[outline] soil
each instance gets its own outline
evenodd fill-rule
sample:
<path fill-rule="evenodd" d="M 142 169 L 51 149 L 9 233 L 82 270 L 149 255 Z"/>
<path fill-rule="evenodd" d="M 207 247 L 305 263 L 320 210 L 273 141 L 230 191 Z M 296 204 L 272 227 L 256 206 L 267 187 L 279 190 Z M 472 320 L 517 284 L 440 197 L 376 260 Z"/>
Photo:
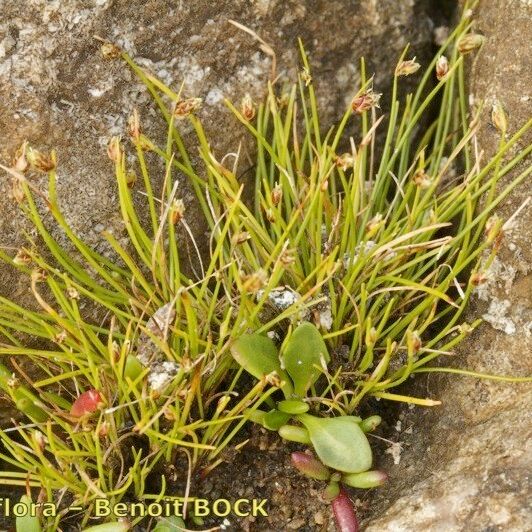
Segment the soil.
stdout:
<path fill-rule="evenodd" d="M 303 445 L 282 441 L 276 433 L 255 425 L 241 436 L 249 440 L 242 450 L 231 456 L 230 460 L 216 468 L 210 476 L 197 485 L 198 492 L 209 499 L 226 498 L 228 493 L 233 498 L 252 498 L 267 499 L 268 517 L 248 518 L 237 518 L 230 516 L 227 530 L 235 531 L 274 532 L 281 530 L 297 530 L 309 532 L 334 532 L 335 528 L 331 506 L 321 495 L 327 483 L 310 479 L 300 474 L 290 463 L 290 454 L 295 451 L 302 451 L 307 448 Z M 393 462 L 393 458 L 386 451 L 396 437 L 397 408 L 373 402 L 364 406 L 365 415 L 378 412 L 384 416 L 384 420 L 375 433 L 369 436 L 375 458 L 374 468 L 387 469 Z M 371 516 L 374 511 L 372 490 L 349 490 L 357 507 L 357 515 L 361 519 Z M 205 523 L 212 526 L 220 525 L 219 519 Z M 394 439 L 389 442 L 379 439 L 384 437 Z M 400 419 L 407 419 L 402 414 Z"/>

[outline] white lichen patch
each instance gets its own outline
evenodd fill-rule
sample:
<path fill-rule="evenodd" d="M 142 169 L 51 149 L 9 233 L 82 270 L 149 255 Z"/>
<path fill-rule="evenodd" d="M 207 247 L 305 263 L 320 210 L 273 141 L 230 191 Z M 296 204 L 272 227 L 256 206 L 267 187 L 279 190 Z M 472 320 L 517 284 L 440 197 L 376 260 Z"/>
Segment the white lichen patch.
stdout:
<path fill-rule="evenodd" d="M 488 506 L 486 509 L 487 513 L 490 518 L 491 522 L 498 526 L 503 526 L 510 522 L 512 517 L 511 512 L 506 508 L 499 504 L 492 506 Z"/>
<path fill-rule="evenodd" d="M 333 323 L 332 310 L 331 312 L 330 300 L 328 300 L 328 304 L 322 309 L 318 310 L 319 326 L 325 330 L 329 331 L 332 327 Z"/>
<path fill-rule="evenodd" d="M 249 92 L 253 99 L 260 98 L 263 93 L 265 80 L 271 67 L 271 58 L 264 54 L 257 52 L 249 57 L 245 65 L 237 69 L 231 80 L 223 83 L 219 83 L 215 84 L 216 90 L 211 96 L 211 101 L 221 94 L 230 99 L 236 100 L 242 96 L 241 92 L 235 86 L 234 79 L 239 79 L 239 88 L 245 88 Z"/>
<path fill-rule="evenodd" d="M 482 317 L 496 329 L 500 330 L 510 335 L 516 333 L 516 326 L 512 318 L 507 315 L 511 305 L 510 301 L 506 299 L 500 300 L 493 298 L 490 303 L 488 310 Z"/>
<path fill-rule="evenodd" d="M 326 295 L 321 295 L 316 299 L 316 303 L 309 308 L 304 309 L 299 312 L 296 317 L 296 321 L 311 321 L 318 327 L 326 331 L 332 330 L 333 322 L 333 318 L 330 298 Z M 278 315 L 293 305 L 297 304 L 301 299 L 301 295 L 289 287 L 281 286 L 273 289 L 269 292 L 265 306 L 267 306 L 273 311 L 274 315 Z M 256 300 L 259 301 L 264 298 L 264 290 L 260 289 L 256 295 Z M 272 339 L 278 340 L 278 334 L 275 338 L 272 333 Z"/>
<path fill-rule="evenodd" d="M 329 297 L 325 295 L 326 296 L 320 296 L 321 301 L 314 307 L 312 307 L 311 311 L 313 319 L 315 325 L 322 329 L 327 331 L 331 330 L 333 323 L 332 309 L 331 305 L 331 301 Z"/>
<path fill-rule="evenodd" d="M 483 301 L 490 301 L 498 291 L 502 291 L 506 294 L 508 294 L 513 284 L 516 274 L 516 270 L 513 266 L 504 263 L 496 256 L 488 269 L 484 271 L 484 281 L 476 287 L 473 292 L 475 294 Z"/>
<path fill-rule="evenodd" d="M 205 98 L 205 103 L 208 105 L 216 105 L 220 103 L 224 100 L 224 93 L 220 89 L 215 87 L 208 92 Z"/>
<path fill-rule="evenodd" d="M 163 363 L 164 354 L 154 340 L 155 338 L 166 342 L 170 326 L 175 318 L 175 304 L 172 302 L 166 304 L 158 309 L 150 318 L 146 324 L 146 331 L 140 334 L 137 346 L 137 358 L 144 366 L 152 368 L 155 363 Z"/>
<path fill-rule="evenodd" d="M 333 320 L 330 297 L 321 295 L 319 303 L 309 309 L 303 310 L 298 317 L 300 321 L 309 321 L 313 318 L 314 323 L 319 327 L 327 331 L 331 330 L 333 324 Z M 277 287 L 271 290 L 268 295 L 268 305 L 272 307 L 276 314 L 280 314 L 287 309 L 301 300 L 301 295 L 289 287 L 281 286 L 283 287 Z M 256 295 L 256 300 L 259 301 L 264 297 L 264 290 L 259 290 Z"/>
<path fill-rule="evenodd" d="M 385 453 L 391 455 L 395 465 L 399 464 L 401 460 L 402 446 L 401 442 L 394 442 L 386 449 Z"/>
<path fill-rule="evenodd" d="M 90 95 L 95 98 L 99 98 L 112 89 L 114 84 L 111 80 L 101 81 L 96 87 L 89 87 L 87 90 Z"/>
<path fill-rule="evenodd" d="M 228 530 L 231 525 L 231 523 L 226 517 L 221 524 L 219 526 L 220 530 Z"/>
<path fill-rule="evenodd" d="M 288 287 L 278 287 L 271 290 L 268 295 L 268 300 L 278 311 L 283 311 L 298 301 L 302 297 L 299 293 Z M 264 290 L 259 290 L 256 295 L 257 302 L 263 298 L 264 294 Z"/>
<path fill-rule="evenodd" d="M 510 264 L 504 262 L 496 256 L 488 267 L 481 266 L 479 270 L 482 274 L 482 281 L 472 292 L 481 300 L 489 303 L 488 308 L 481 317 L 494 328 L 511 336 L 519 331 L 528 337 L 532 335 L 532 317 L 529 309 L 520 304 L 513 302 L 511 291 L 518 272 L 526 273 L 526 270 L 519 269 Z M 519 261 L 517 246 L 512 246 L 510 241 L 508 248 Z M 483 259 L 487 260 L 488 255 L 486 252 Z"/>
<path fill-rule="evenodd" d="M 169 384 L 177 374 L 181 366 L 175 362 L 169 361 L 164 361 L 156 364 L 151 367 L 148 377 L 148 384 L 151 390 L 159 392 L 163 391 L 165 387 Z"/>

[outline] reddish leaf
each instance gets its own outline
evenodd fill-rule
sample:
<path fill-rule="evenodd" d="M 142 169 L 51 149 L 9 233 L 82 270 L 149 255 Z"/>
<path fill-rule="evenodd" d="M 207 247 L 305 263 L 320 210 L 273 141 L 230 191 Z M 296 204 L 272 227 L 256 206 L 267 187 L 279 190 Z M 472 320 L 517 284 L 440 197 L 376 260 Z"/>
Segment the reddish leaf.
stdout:
<path fill-rule="evenodd" d="M 330 476 L 329 469 L 313 456 L 304 452 L 293 452 L 291 455 L 292 464 L 302 473 L 307 476 L 319 480 L 328 480 Z"/>
<path fill-rule="evenodd" d="M 104 402 L 100 392 L 94 389 L 91 389 L 81 394 L 74 402 L 71 408 L 70 414 L 75 417 L 80 417 L 91 414 L 100 409 Z"/>
<path fill-rule="evenodd" d="M 338 496 L 332 501 L 332 505 L 336 526 L 338 532 L 359 532 L 359 526 L 354 507 L 346 491 L 342 487 Z"/>

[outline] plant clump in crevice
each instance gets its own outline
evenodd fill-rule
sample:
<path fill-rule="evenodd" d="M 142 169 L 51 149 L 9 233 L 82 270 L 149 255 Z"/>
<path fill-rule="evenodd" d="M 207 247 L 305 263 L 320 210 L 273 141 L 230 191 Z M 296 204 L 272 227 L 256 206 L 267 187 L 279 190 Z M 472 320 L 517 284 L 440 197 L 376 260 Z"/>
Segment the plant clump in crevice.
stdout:
<path fill-rule="evenodd" d="M 101 255 L 79 238 L 63 217 L 57 196 L 57 158 L 24 145 L 7 173 L 12 178 L 13 196 L 34 226 L 48 254 L 44 255 L 33 238 L 13 256 L 0 250 L 0 257 L 26 275 L 39 309 L 31 310 L 0 297 L 0 353 L 6 361 L 0 368 L 0 387 L 10 403 L 26 418 L 0 434 L 3 447 L 0 456 L 11 468 L 0 473 L 2 482 L 25 488 L 30 498 L 84 505 L 80 526 L 93 525 L 96 500 L 143 503 L 166 496 L 200 496 L 201 482 L 192 485 L 193 476 L 204 478 L 246 442 L 237 438 L 244 426 L 252 421 L 307 449 L 293 454 L 294 467 L 311 477 L 321 479 L 341 531 L 358 527 L 345 487 L 370 488 L 383 484 L 386 474 L 373 468 L 373 453 L 366 434 L 378 426 L 379 412 L 357 415 L 375 399 L 424 406 L 440 404 L 433 398 L 404 395 L 400 386 L 417 373 L 456 371 L 437 364 L 480 323 L 463 321 L 463 313 L 478 277 L 496 258 L 504 222 L 490 215 L 507 194 L 530 175 L 530 167 L 499 191 L 496 184 L 530 153 L 530 147 L 514 154 L 513 147 L 531 129 L 530 121 L 511 135 L 501 115 L 494 121 L 501 134 L 500 150 L 486 162 L 475 149 L 480 109 L 465 100 L 463 54 L 474 53 L 483 43 L 466 15 L 425 69 L 405 50 L 395 68 L 390 111 L 386 128 L 378 107 L 378 92 L 361 61 L 362 84 L 339 123 L 325 131 L 321 123 L 307 57 L 302 48 L 302 71 L 296 85 L 284 91 L 270 84 L 265 100 L 257 105 L 246 97 L 239 108 L 226 103 L 256 143 L 255 182 L 242 184 L 225 158 L 214 153 L 195 113 L 202 101 L 171 90 L 111 43 L 101 49 L 108 59 L 122 58 L 149 89 L 167 124 L 167 144 L 160 146 L 142 132 L 140 117 L 135 112 L 128 125 L 129 141 L 112 138 L 107 151 L 117 178 L 119 208 L 129 243 L 106 231 L 102 234 L 120 261 Z M 189 179 L 209 231 L 207 242 L 195 241 L 179 182 Z M 147 155 L 160 158 L 165 170 L 161 197 L 155 196 Z M 185 125 L 195 133 L 201 166 L 188 154 L 180 133 Z M 42 205 L 76 251 L 72 255 L 53 238 Z M 55 529 L 72 516 L 64 504 L 57 515 L 43 518 L 36 525 Z M 182 234 L 198 259 L 191 274 L 183 268 L 183 243 Z M 405 76 L 420 76 L 415 92 L 400 100 L 399 89 Z M 81 310 L 86 304 L 99 309 L 106 318 L 98 322 L 86 318 Z M 134 200 L 139 193 L 146 199 L 148 224 L 143 224 Z M 46 191 L 31 179 L 35 170 L 49 175 Z M 432 123 L 419 133 L 433 102 L 439 108 Z M 187 526 L 201 526 L 201 518 L 190 508 L 186 515 Z M 37 367 L 36 378 L 19 369 L 22 358 Z M 30 347 L 24 339 L 28 334 L 44 343 L 42 348 Z M 139 179 L 131 179 L 131 159 L 137 160 Z M 246 187 L 254 192 L 251 204 L 243 200 Z M 451 177 L 454 164 L 463 169 L 463 175 Z M 381 154 L 375 150 L 377 137 L 383 137 Z M 133 517 L 130 524 L 146 524 L 142 517 Z"/>

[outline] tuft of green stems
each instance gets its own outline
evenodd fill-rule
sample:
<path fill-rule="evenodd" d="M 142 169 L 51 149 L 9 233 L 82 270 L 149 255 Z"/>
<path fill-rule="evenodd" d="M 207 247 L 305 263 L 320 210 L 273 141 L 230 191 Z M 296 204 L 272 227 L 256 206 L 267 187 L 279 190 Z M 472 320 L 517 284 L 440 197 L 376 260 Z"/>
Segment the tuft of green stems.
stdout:
<path fill-rule="evenodd" d="M 95 499 L 153 501 L 168 496 L 166 468 L 184 459 L 188 464 L 185 478 L 201 467 L 206 474 L 223 460 L 224 452 L 262 404 L 272 405 L 282 383 L 269 374 L 249 386 L 231 355 L 231 345 L 245 333 L 271 334 L 285 345 L 301 318 L 316 324 L 335 363 L 319 369 L 322 374 L 306 400 L 316 415 L 352 415 L 367 396 L 428 406 L 439 402 L 405 395 L 396 389 L 416 372 L 447 371 L 481 374 L 431 365 L 449 355 L 480 321 L 466 323 L 461 318 L 475 285 L 470 274 L 487 268 L 497 252 L 503 222 L 491 216 L 499 203 L 531 174 L 530 166 L 500 190 L 496 184 L 530 154 L 530 146 L 515 153 L 515 147 L 532 126 L 531 120 L 510 136 L 502 135 L 498 152 L 484 163 L 474 147 L 481 109 L 467 109 L 463 58 L 455 44 L 470 31 L 470 20 L 463 19 L 426 69 L 414 93 L 399 100 L 401 77 L 394 76 L 390 110 L 384 122 L 375 107 L 356 115 L 350 105 L 335 127 L 323 129 L 307 57 L 302 47 L 303 70 L 296 85 L 283 94 L 271 84 L 264 102 L 241 110 L 226 102 L 257 144 L 253 182 L 238 180 L 238 159 L 230 169 L 214 155 L 202 125 L 193 112 L 199 102 L 187 100 L 136 65 L 124 51 L 119 54 L 149 89 L 167 124 L 167 141 L 162 147 L 141 132 L 136 113 L 130 122 L 130 143 L 112 139 L 108 154 L 113 161 L 126 240 L 110 232 L 102 233 L 116 258 L 102 256 L 76 235 L 62 214 L 56 192 L 55 154 L 49 158 L 47 192 L 36 187 L 20 167 L 5 168 L 19 193 L 20 206 L 37 230 L 39 241 L 28 235 L 28 242 L 14 257 L 0 250 L 0 258 L 25 274 L 40 310 L 28 309 L 0 296 L 0 388 L 21 417 L 1 433 L 1 458 L 10 468 L 0 473 L 0 483 L 42 490 L 44 499 L 60 502 L 61 511 L 44 524 L 52 530 L 69 516 L 66 501 L 84 506 L 83 527 L 91 521 Z M 178 184 L 183 178 L 190 181 L 209 232 L 208 256 L 202 256 L 190 230 L 189 205 L 183 205 Z M 83 391 L 98 389 L 106 404 L 93 415 L 79 420 L 69 414 L 74 401 Z M 164 168 L 161 198 L 155 194 L 146 153 L 156 154 Z M 201 163 L 188 153 L 179 130 L 186 121 L 194 131 Z M 150 378 L 162 362 L 171 364 L 174 372 L 159 390 Z M 436 63 L 442 53 L 449 58 L 449 72 L 437 83 L 432 82 Z M 68 250 L 53 237 L 45 209 L 70 243 Z M 288 306 L 276 308 L 274 294 L 289 289 L 295 300 Z M 187 241 L 194 260 L 193 275 L 186 275 L 182 242 Z M 360 97 L 373 88 L 362 61 Z M 142 192 L 149 215 L 139 215 L 133 199 Z M 154 318 L 164 310 L 167 320 L 154 329 Z M 86 308 L 96 308 L 101 319 L 89 319 Z M 152 360 L 140 364 L 142 351 L 151 352 Z M 128 161 L 136 157 L 137 183 Z"/>

